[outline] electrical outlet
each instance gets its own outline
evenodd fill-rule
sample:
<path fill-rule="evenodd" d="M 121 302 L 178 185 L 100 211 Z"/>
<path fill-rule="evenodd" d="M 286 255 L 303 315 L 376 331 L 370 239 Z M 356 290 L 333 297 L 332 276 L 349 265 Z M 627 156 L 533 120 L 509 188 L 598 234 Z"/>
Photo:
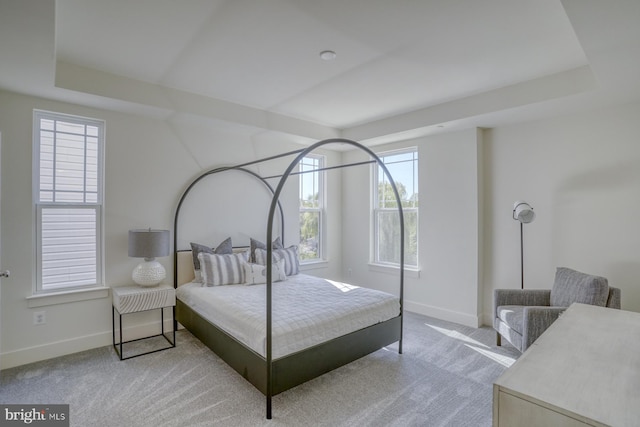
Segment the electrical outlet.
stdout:
<path fill-rule="evenodd" d="M 33 323 L 35 325 L 41 325 L 46 323 L 46 315 L 44 311 L 37 311 L 39 312 L 34 312 Z"/>

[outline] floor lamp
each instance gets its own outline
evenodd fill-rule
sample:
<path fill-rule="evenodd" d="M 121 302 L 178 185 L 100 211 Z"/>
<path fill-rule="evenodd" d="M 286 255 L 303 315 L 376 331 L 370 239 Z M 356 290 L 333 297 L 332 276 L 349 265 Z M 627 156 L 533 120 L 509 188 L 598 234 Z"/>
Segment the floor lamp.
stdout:
<path fill-rule="evenodd" d="M 524 273 L 523 250 L 523 224 L 530 223 L 535 219 L 535 213 L 532 208 L 527 202 L 521 201 L 515 201 L 513 209 L 513 219 L 520 221 L 520 233 L 521 265 L 521 289 L 524 289 Z"/>

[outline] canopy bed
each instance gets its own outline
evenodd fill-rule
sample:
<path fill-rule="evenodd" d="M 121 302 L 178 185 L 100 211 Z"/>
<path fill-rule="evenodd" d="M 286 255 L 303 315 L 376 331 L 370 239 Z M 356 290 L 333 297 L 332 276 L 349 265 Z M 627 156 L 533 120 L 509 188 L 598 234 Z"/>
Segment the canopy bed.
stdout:
<path fill-rule="evenodd" d="M 344 139 L 330 139 L 315 143 L 309 147 L 233 166 L 216 168 L 203 173 L 191 181 L 179 199 L 174 218 L 174 286 L 178 292 L 174 318 L 266 396 L 266 419 L 272 419 L 272 396 L 296 386 L 393 343 L 398 342 L 398 352 L 402 354 L 403 299 L 404 289 L 404 222 L 400 197 L 393 179 L 383 162 L 371 150 L 356 142 Z M 385 173 L 395 194 L 400 222 L 400 253 L 399 290 L 397 296 L 378 291 L 305 275 L 298 272 L 297 247 L 284 248 L 284 213 L 279 199 L 288 176 L 303 173 L 294 171 L 301 159 L 321 146 L 334 143 L 347 144 L 366 152 L 373 160 L 315 170 L 320 171 L 364 164 L 377 163 Z M 271 197 L 267 223 L 266 245 L 251 238 L 251 247 L 232 248 L 230 238 L 214 249 L 191 243 L 192 250 L 178 249 L 179 219 L 183 203 L 193 188 L 207 177 L 227 171 L 246 173 L 260 181 Z M 282 175 L 263 177 L 246 167 L 259 163 L 291 155 L 296 155 Z M 280 217 L 280 235 L 274 239 L 274 225 L 277 210 Z M 277 178 L 278 183 L 274 190 L 267 180 Z"/>

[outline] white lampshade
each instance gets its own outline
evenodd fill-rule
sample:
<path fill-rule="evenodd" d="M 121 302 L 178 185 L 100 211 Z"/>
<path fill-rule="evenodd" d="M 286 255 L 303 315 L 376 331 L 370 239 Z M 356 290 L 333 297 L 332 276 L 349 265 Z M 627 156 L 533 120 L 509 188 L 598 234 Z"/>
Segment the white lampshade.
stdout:
<path fill-rule="evenodd" d="M 159 230 L 146 229 L 142 230 L 129 230 L 129 238 L 128 253 L 130 257 L 145 258 L 133 271 L 132 278 L 134 282 L 141 286 L 155 286 L 162 282 L 166 276 L 166 272 L 162 264 L 155 260 L 155 257 L 165 256 L 169 255 L 170 241 L 169 230 Z"/>
<path fill-rule="evenodd" d="M 521 201 L 517 201 L 514 203 L 513 214 L 513 219 L 519 221 L 524 224 L 533 222 L 535 218 L 535 213 L 532 208 L 527 202 Z"/>

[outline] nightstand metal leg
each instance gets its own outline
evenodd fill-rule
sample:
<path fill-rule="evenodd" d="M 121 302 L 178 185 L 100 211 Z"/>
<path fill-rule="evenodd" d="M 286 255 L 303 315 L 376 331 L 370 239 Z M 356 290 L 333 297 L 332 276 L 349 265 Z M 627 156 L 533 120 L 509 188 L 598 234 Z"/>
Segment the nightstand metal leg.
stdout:
<path fill-rule="evenodd" d="M 114 348 L 116 347 L 115 332 L 115 307 L 112 306 L 112 341 Z"/>
<path fill-rule="evenodd" d="M 123 330 L 122 323 L 122 314 L 119 313 L 119 342 L 120 350 L 119 354 L 120 356 L 120 360 L 123 360 L 123 333 L 122 328 Z"/>
<path fill-rule="evenodd" d="M 116 310 L 114 306 L 112 306 L 112 334 L 113 346 L 120 359 L 123 360 L 122 339 L 123 336 L 122 331 L 122 315 L 118 311 L 119 323 L 119 341 L 120 342 L 116 343 L 116 337 L 115 314 Z M 119 345 L 119 350 L 118 348 Z"/>
<path fill-rule="evenodd" d="M 178 323 L 176 319 L 176 307 L 175 304 L 172 308 L 173 318 L 173 324 L 174 334 L 175 336 L 175 332 L 178 328 Z"/>
<path fill-rule="evenodd" d="M 118 311 L 119 327 L 119 342 L 116 342 L 116 310 L 115 306 L 112 306 L 112 332 L 113 346 L 121 361 L 124 360 L 176 347 L 176 329 L 172 327 L 172 336 L 168 334 L 164 326 L 164 309 L 169 307 L 160 307 L 161 334 L 135 339 L 127 341 L 123 341 L 123 322 L 122 324 L 123 315 Z M 123 352 L 123 344 L 144 340 L 155 337 L 163 337 L 170 345 L 143 353 L 132 355 L 133 356 L 124 357 Z M 172 307 L 172 315 L 171 324 L 175 325 L 175 307 Z"/>
<path fill-rule="evenodd" d="M 176 331 L 177 327 L 176 314 L 176 309 L 175 304 L 172 308 L 172 312 L 173 320 L 172 318 L 173 328 L 173 345 L 175 348 L 176 344 Z"/>
<path fill-rule="evenodd" d="M 176 336 L 175 319 L 175 306 L 174 306 L 171 311 L 172 315 L 171 324 L 172 325 L 174 326 L 172 332 L 172 340 L 169 340 L 169 337 L 165 334 L 164 323 L 164 308 L 162 308 L 161 321 L 161 333 L 163 337 L 170 343 L 172 348 L 176 346 L 176 341 L 175 334 Z"/>
<path fill-rule="evenodd" d="M 165 307 L 161 308 L 161 333 L 164 337 L 164 308 Z"/>

